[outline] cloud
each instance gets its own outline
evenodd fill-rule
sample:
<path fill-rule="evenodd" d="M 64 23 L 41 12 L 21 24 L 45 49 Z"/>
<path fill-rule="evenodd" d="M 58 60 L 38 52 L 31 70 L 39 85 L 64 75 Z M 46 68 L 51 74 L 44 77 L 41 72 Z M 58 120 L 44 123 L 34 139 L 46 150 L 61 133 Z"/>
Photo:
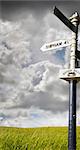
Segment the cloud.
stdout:
<path fill-rule="evenodd" d="M 4 110 L 4 113 L 0 113 L 0 124 L 5 126 L 9 126 L 24 127 L 34 127 L 39 126 L 37 127 L 46 126 L 56 126 L 57 123 L 57 126 L 61 124 L 62 126 L 62 122 L 60 122 L 59 119 L 58 119 L 56 118 L 60 118 L 60 120 L 64 120 L 63 121 L 63 126 L 66 125 L 67 115 L 68 114 L 64 113 L 61 115 L 58 113 L 55 117 L 55 114 L 54 114 L 50 111 L 49 110 L 47 111 L 40 109 L 37 107 L 31 107 L 27 109 L 16 109 Z M 64 119 L 65 117 L 66 119 L 66 120 Z M 13 114 L 12 112 L 13 110 Z"/>
<path fill-rule="evenodd" d="M 27 67 L 31 61 L 31 53 L 29 49 L 29 41 L 25 39 L 24 40 L 24 35 L 22 31 L 21 33 L 20 25 L 18 25 L 17 23 L 5 22 L 1 22 L 1 23 L 3 30 L 1 30 L 2 34 L 1 33 L 0 49 L 1 49 L 0 54 L 0 84 L 1 92 L 0 96 L 1 98 L 1 102 L 9 101 L 14 99 L 18 91 L 18 89 L 17 88 L 21 78 L 21 76 L 20 74 L 23 68 L 24 67 L 26 66 Z M 17 31 L 16 29 L 16 25 L 17 24 Z"/>
<path fill-rule="evenodd" d="M 10 63 L 11 62 L 7 62 L 11 60 L 13 64 L 13 62 L 17 65 L 24 65 L 28 64 L 31 60 L 30 61 L 31 56 L 30 53 L 31 55 L 29 48 L 29 44 L 30 44 L 28 40 L 26 42 L 26 38 L 24 38 L 24 34 L 22 30 L 21 32 L 21 29 L 20 24 L 15 23 L 15 24 L 9 22 L 5 23 L 6 22 L 2 23 L 1 22 L 2 27 L 1 34 L 1 42 L 0 46 L 1 50 L 1 57 L 2 63 L 5 63 L 6 60 L 6 63 Z M 25 62 L 26 64 L 23 63 Z"/>
<path fill-rule="evenodd" d="M 5 125 L 25 127 L 41 126 L 54 125 L 63 125 L 67 124 L 67 119 L 68 103 L 68 83 L 60 80 L 58 76 L 62 63 L 61 57 L 58 57 L 52 52 L 41 53 L 40 48 L 43 43 L 51 41 L 60 39 L 62 37 L 67 39 L 70 34 L 66 28 L 59 25 L 59 24 L 56 20 L 54 23 L 55 18 L 54 16 L 52 21 L 52 16 L 49 12 L 44 15 L 40 16 L 30 12 L 27 17 L 15 22 L 7 21 L 3 22 L 2 19 L 0 22 L 2 30 L 0 32 L 0 40 L 1 38 L 0 45 L 0 100 L 0 104 L 1 108 L 0 109 L 1 125 Z M 68 53 L 66 52 L 65 59 L 67 65 L 68 62 L 67 57 Z M 56 28 L 57 24 L 58 23 L 58 28 Z M 41 21 L 40 19 L 41 16 Z"/>
<path fill-rule="evenodd" d="M 60 66 L 55 65 L 49 62 L 44 61 L 44 62 L 37 63 L 29 66 L 28 67 L 21 70 L 21 69 L 17 72 L 15 69 L 15 73 L 11 71 L 11 74 L 6 72 L 6 74 L 5 78 L 10 78 L 5 80 L 5 81 L 3 85 L 3 88 L 1 86 L 2 94 L 2 103 L 4 102 L 6 103 L 6 107 L 7 109 L 14 108 L 29 108 L 32 106 L 38 107 L 44 110 L 52 110 L 54 114 L 55 113 L 63 111 L 66 111 L 67 109 L 66 105 L 68 105 L 67 98 L 67 92 L 66 94 L 67 87 L 64 85 L 67 85 L 63 82 L 59 82 L 58 77 L 58 73 Z M 58 90 L 59 95 L 58 97 L 57 92 Z M 65 93 L 63 93 L 63 89 L 65 89 L 64 92 Z M 5 86 L 5 90 L 2 89 L 4 88 Z M 62 84 L 62 89 L 61 87 Z M 13 67 L 12 69 L 14 69 Z M 7 80 L 7 84 L 6 81 Z M 63 94 L 63 96 L 61 95 Z M 58 102 L 58 106 L 57 104 Z"/>

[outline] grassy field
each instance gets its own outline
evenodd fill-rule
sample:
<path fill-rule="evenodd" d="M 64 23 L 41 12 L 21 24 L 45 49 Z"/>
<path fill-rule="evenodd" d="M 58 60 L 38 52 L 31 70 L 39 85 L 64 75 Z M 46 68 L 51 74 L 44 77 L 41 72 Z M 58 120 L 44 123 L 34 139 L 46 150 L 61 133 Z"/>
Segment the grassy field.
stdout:
<path fill-rule="evenodd" d="M 67 128 L 65 127 L 55 127 L 51 128 L 53 127 L 39 128 L 26 129 L 18 128 L 14 128 L 0 127 L 0 150 L 67 150 L 67 144 L 68 146 L 67 140 L 67 136 L 68 136 L 67 132 Z M 80 127 L 77 127 L 77 150 L 80 150 Z"/>

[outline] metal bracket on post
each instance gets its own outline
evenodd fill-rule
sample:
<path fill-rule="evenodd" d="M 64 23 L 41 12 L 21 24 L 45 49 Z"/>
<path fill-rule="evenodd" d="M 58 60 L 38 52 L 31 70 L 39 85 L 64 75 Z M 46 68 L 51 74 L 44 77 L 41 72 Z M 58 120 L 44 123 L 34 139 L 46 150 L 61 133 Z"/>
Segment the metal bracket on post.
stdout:
<path fill-rule="evenodd" d="M 77 80 L 79 83 L 80 79 L 80 68 L 75 68 L 74 70 L 70 69 L 61 69 L 59 73 L 59 78 L 67 81 L 73 80 Z"/>

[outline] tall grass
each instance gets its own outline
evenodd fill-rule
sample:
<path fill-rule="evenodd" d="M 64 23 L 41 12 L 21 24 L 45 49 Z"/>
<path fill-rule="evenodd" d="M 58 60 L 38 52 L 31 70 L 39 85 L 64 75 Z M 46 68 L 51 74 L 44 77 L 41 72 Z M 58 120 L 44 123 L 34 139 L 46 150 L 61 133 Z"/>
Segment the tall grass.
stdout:
<path fill-rule="evenodd" d="M 14 128 L 0 127 L 0 150 L 67 150 L 68 142 L 67 144 L 68 135 L 68 131 L 66 127 L 53 127 L 39 128 L 35 128 L 29 129 L 31 128 L 26 129 L 22 128 Z M 77 127 L 77 150 L 80 150 L 80 127 Z"/>

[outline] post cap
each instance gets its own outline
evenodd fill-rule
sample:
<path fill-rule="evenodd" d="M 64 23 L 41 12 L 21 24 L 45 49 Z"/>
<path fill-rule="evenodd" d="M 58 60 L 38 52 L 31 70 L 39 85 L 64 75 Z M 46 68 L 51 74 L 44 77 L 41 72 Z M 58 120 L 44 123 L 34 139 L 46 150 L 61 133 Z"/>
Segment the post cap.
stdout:
<path fill-rule="evenodd" d="M 79 16 L 78 12 L 74 12 L 73 14 L 69 19 L 71 20 L 75 18 L 79 18 Z"/>

